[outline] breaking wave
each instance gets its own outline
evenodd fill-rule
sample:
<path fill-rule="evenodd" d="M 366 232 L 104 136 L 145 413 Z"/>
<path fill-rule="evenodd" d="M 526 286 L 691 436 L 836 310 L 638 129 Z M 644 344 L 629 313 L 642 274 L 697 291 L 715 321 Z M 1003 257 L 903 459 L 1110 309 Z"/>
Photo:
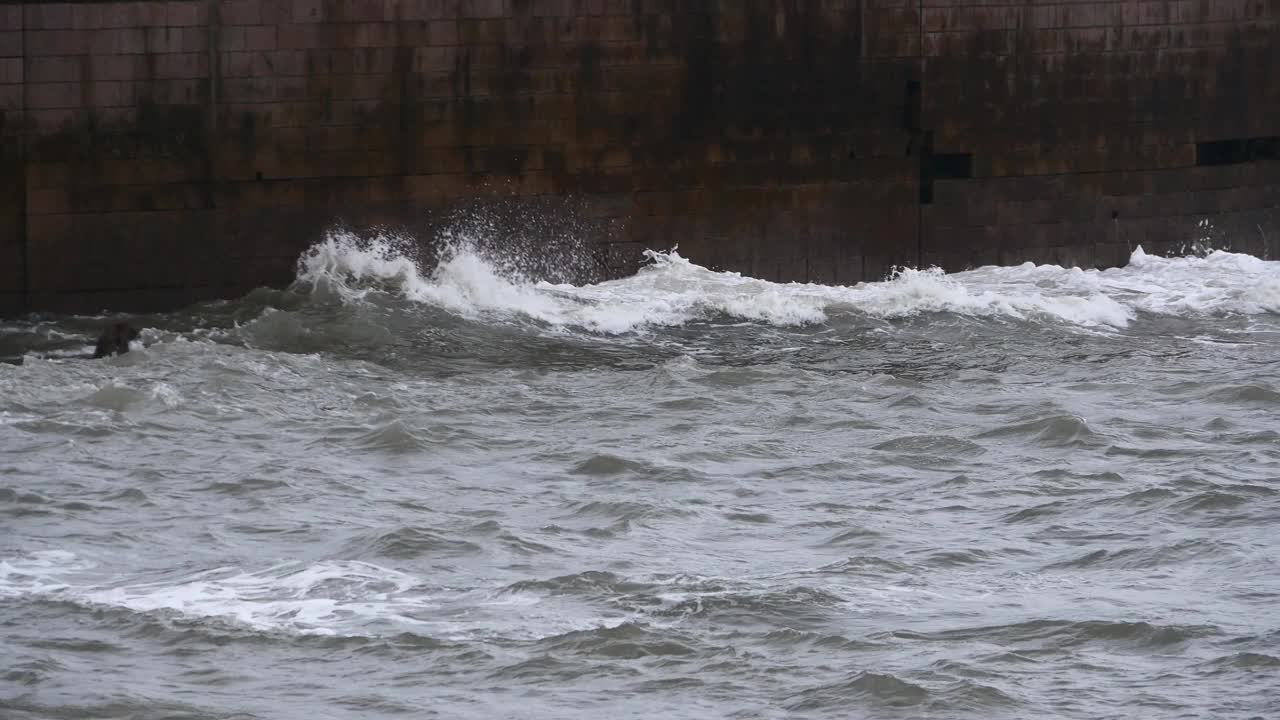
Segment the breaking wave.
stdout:
<path fill-rule="evenodd" d="M 673 252 L 648 252 L 649 263 L 632 277 L 581 286 L 537 280 L 510 269 L 508 264 L 462 240 L 448 244 L 431 271 L 425 271 L 405 239 L 388 236 L 361 237 L 347 232 L 333 232 L 301 257 L 295 289 L 336 295 L 346 302 L 359 301 L 379 292 L 468 317 L 523 318 L 554 327 L 576 328 L 609 335 L 725 318 L 781 326 L 819 325 L 837 313 L 887 320 L 934 313 L 1060 323 L 1083 327 L 1124 328 L 1141 313 L 1164 315 L 1255 314 L 1280 312 L 1280 263 L 1218 250 L 1202 257 L 1160 258 L 1135 250 L 1127 267 L 1097 271 L 1028 263 L 1014 267 L 986 267 L 950 275 L 938 269 L 900 269 L 887 280 L 844 287 L 796 283 L 782 284 L 704 268 Z"/>

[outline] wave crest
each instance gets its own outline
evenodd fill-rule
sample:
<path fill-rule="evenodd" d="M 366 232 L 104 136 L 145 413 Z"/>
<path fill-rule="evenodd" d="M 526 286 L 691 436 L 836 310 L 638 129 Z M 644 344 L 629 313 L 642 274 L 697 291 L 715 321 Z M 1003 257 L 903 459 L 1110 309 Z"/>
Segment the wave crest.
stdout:
<path fill-rule="evenodd" d="M 519 270 L 521 263 L 512 262 L 463 235 L 448 235 L 431 271 L 424 271 L 416 242 L 410 237 L 383 233 L 364 237 L 335 230 L 301 256 L 295 288 L 316 295 L 336 295 L 342 302 L 357 302 L 380 292 L 473 319 L 521 319 L 556 328 L 571 328 L 611 335 L 725 319 L 787 326 L 826 324 L 833 312 L 884 321 L 937 313 L 1122 329 L 1141 313 L 1188 315 L 1232 313 L 1254 314 L 1280 312 L 1280 264 L 1218 250 L 1203 257 L 1157 258 L 1136 249 L 1129 266 L 1101 271 L 1028 264 L 1015 267 L 988 267 L 949 275 L 938 269 L 901 269 L 885 281 L 838 287 L 798 283 L 781 284 L 701 267 L 673 251 L 647 252 L 648 264 L 632 277 L 581 286 L 533 279 Z"/>

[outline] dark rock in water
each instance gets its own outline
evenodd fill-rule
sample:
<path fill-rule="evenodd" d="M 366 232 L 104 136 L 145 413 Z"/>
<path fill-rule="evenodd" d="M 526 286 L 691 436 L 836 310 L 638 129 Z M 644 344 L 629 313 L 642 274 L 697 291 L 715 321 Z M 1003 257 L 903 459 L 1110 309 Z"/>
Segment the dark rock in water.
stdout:
<path fill-rule="evenodd" d="M 107 328 L 99 338 L 93 355 L 95 359 L 128 352 L 130 342 L 137 339 L 140 335 L 137 329 L 125 323 L 117 323 Z"/>

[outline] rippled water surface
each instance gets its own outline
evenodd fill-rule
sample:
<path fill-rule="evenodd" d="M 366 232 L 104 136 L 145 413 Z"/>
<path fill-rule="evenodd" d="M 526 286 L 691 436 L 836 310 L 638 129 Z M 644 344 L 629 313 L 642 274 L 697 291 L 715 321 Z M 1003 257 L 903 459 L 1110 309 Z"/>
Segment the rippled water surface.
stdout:
<path fill-rule="evenodd" d="M 85 361 L 103 318 L 41 318 L 0 324 L 0 551 L 0 709 L 4 718 L 390 718 L 809 717 L 1156 718 L 1269 716 L 1280 703 L 1280 264 L 1223 252 L 1173 260 L 1136 253 L 1128 268 L 1100 272 L 1031 265 L 956 273 L 916 272 L 853 288 L 777 285 L 702 269 L 671 254 L 629 279 L 583 287 L 512 280 L 478 253 L 459 251 L 427 273 L 384 244 L 335 235 L 304 258 L 294 287 L 131 321 L 144 328 L 142 344 L 123 357 Z"/>

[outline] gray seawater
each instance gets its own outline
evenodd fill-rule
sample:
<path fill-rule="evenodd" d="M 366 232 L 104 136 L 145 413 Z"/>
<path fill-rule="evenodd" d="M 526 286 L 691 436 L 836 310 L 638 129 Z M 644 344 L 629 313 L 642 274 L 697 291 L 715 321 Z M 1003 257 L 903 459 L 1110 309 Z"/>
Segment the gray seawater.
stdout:
<path fill-rule="evenodd" d="M 0 522 L 0 714 L 5 718 L 783 718 L 1239 718 L 1271 716 L 1280 705 L 1280 264 L 1227 253 L 1168 260 L 1137 255 L 1129 268 L 1101 273 L 1049 267 L 987 268 L 962 274 L 916 273 L 844 290 L 758 283 L 664 258 L 636 278 L 582 288 L 514 281 L 474 254 L 427 273 L 382 245 L 330 244 L 290 288 L 130 320 L 145 329 L 142 346 L 119 358 L 84 361 L 103 318 L 29 318 L 0 326 Z"/>

